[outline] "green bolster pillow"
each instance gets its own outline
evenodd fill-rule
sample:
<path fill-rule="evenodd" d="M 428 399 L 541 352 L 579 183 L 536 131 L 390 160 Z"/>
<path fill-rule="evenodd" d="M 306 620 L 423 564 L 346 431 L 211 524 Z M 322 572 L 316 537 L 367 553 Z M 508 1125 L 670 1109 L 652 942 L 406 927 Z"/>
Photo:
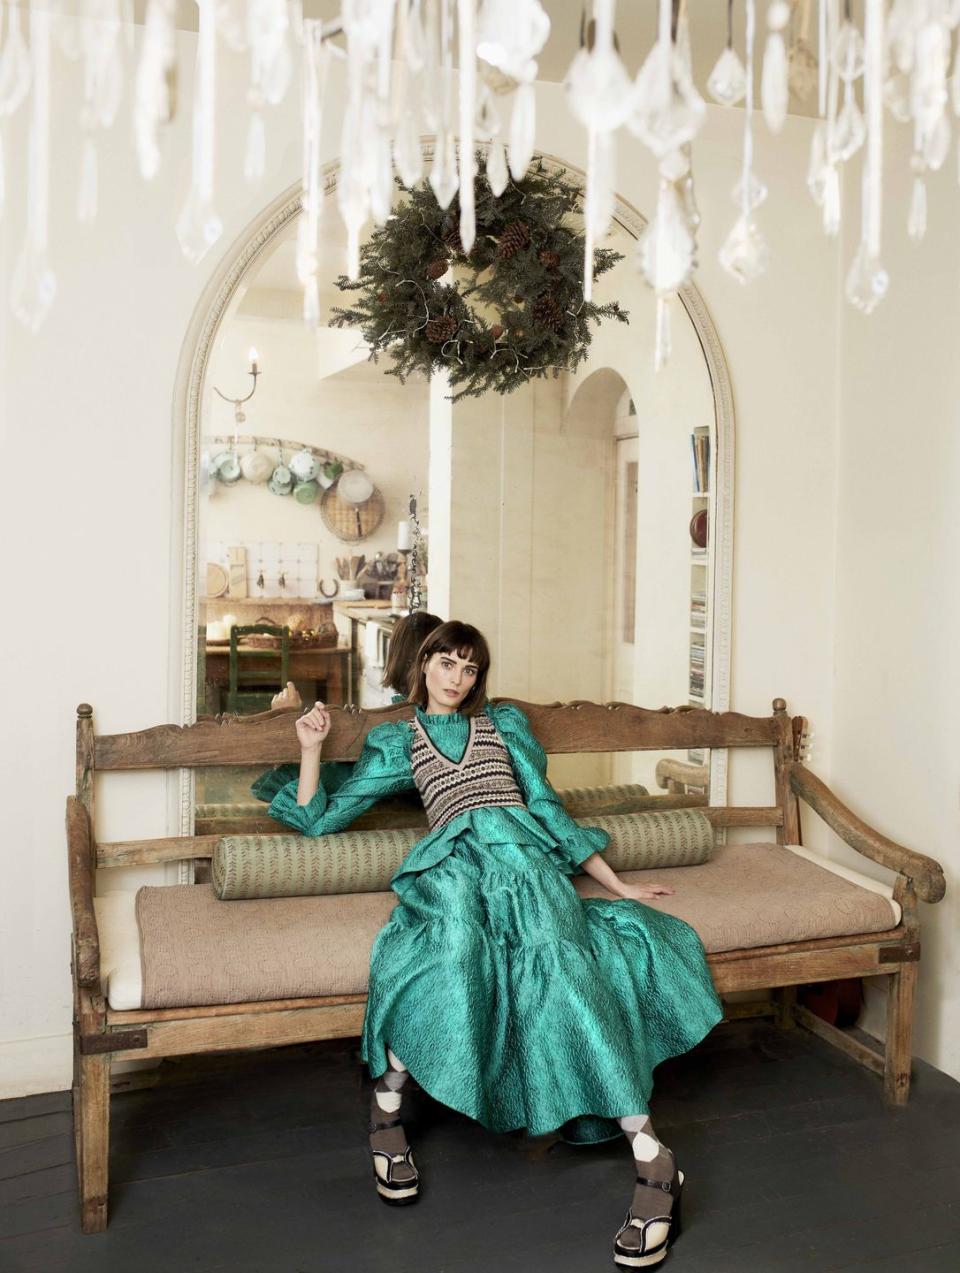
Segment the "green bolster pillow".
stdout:
<path fill-rule="evenodd" d="M 218 840 L 212 859 L 213 890 L 221 900 L 232 900 L 385 891 L 407 853 L 422 835 L 417 829 L 349 831 L 320 837 L 289 835 L 229 835 Z M 577 818 L 578 825 L 602 828 L 612 837 L 603 857 L 617 872 L 699 864 L 710 859 L 714 840 L 712 823 L 697 809 Z"/>

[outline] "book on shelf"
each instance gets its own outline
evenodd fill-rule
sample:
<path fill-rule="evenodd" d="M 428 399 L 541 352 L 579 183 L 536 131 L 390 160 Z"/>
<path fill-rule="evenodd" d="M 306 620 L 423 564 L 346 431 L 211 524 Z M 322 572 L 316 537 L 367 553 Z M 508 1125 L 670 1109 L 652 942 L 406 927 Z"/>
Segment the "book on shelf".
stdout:
<path fill-rule="evenodd" d="M 693 468 L 694 493 L 709 493 L 710 432 L 699 432 L 691 434 L 691 445 Z"/>

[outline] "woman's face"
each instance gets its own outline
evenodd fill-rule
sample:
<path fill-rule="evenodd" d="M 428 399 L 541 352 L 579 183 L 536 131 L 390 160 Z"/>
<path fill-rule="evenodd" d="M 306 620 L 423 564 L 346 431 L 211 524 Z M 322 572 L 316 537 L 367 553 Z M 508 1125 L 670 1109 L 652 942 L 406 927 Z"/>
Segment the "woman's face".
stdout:
<path fill-rule="evenodd" d="M 464 658 L 454 651 L 450 653 L 436 652 L 426 661 L 425 681 L 428 697 L 428 711 L 432 713 L 442 713 L 455 711 L 474 687 L 478 674 L 478 667 L 471 657 Z"/>

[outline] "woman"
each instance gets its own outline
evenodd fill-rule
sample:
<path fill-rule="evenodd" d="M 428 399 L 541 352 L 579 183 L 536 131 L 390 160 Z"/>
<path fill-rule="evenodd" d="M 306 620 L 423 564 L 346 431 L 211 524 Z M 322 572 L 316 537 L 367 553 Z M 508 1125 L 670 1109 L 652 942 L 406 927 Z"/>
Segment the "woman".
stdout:
<path fill-rule="evenodd" d="M 410 687 L 410 678 L 418 649 L 424 638 L 443 622 L 438 616 L 422 611 L 415 611 L 398 619 L 391 634 L 381 685 L 394 691 L 391 700 L 392 704 L 405 701 Z M 275 767 L 260 775 L 251 785 L 251 792 L 258 799 L 268 803 L 286 783 L 297 780 L 300 767 L 291 763 Z M 354 770 L 351 762 L 333 762 L 322 765 L 320 780 L 329 794 L 338 789 Z M 285 688 L 271 699 L 271 709 L 294 709 L 302 706 L 302 700 L 293 682 L 288 680 Z"/>
<path fill-rule="evenodd" d="M 417 787 L 431 830 L 410 852 L 391 882 L 399 901 L 373 945 L 361 1054 L 376 1079 L 369 1131 L 378 1194 L 393 1205 L 416 1201 L 421 1181 L 402 1124 L 403 1090 L 410 1074 L 434 1098 L 500 1133 L 521 1128 L 538 1135 L 563 1126 L 566 1138 L 583 1143 L 626 1132 L 636 1161 L 636 1184 L 626 1220 L 615 1238 L 614 1259 L 627 1269 L 661 1262 L 676 1231 L 683 1175 L 652 1129 L 648 1105 L 655 1065 L 697 1044 L 722 1016 L 698 935 L 684 922 L 636 903 L 673 892 L 657 883 L 626 883 L 599 856 L 609 838 L 601 829 L 581 827 L 568 816 L 545 775 L 546 758 L 523 713 L 511 704 L 487 704 L 488 647 L 476 628 L 452 621 L 436 629 L 421 645 L 410 700 L 416 705 L 414 721 L 387 722 L 370 730 L 352 777 L 330 797 L 318 782 L 322 743 L 330 728 L 330 714 L 320 703 L 296 722 L 302 757 L 299 778 L 276 794 L 269 813 L 309 836 L 341 831 L 380 796 Z M 581 868 L 621 900 L 580 899 L 568 877 Z"/>

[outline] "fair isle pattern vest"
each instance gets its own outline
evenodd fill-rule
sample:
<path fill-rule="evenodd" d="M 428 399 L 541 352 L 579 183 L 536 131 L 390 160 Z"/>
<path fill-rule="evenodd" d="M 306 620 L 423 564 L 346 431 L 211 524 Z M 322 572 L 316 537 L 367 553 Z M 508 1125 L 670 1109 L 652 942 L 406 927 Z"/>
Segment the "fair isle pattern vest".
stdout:
<path fill-rule="evenodd" d="M 469 717 L 469 732 L 463 758 L 457 763 L 449 759 L 434 745 L 420 720 L 415 717 L 410 753 L 413 778 L 421 796 L 431 830 L 436 830 L 466 811 L 483 807 L 523 807 L 524 803 L 511 766 L 509 753 L 492 720 L 485 714 Z"/>

